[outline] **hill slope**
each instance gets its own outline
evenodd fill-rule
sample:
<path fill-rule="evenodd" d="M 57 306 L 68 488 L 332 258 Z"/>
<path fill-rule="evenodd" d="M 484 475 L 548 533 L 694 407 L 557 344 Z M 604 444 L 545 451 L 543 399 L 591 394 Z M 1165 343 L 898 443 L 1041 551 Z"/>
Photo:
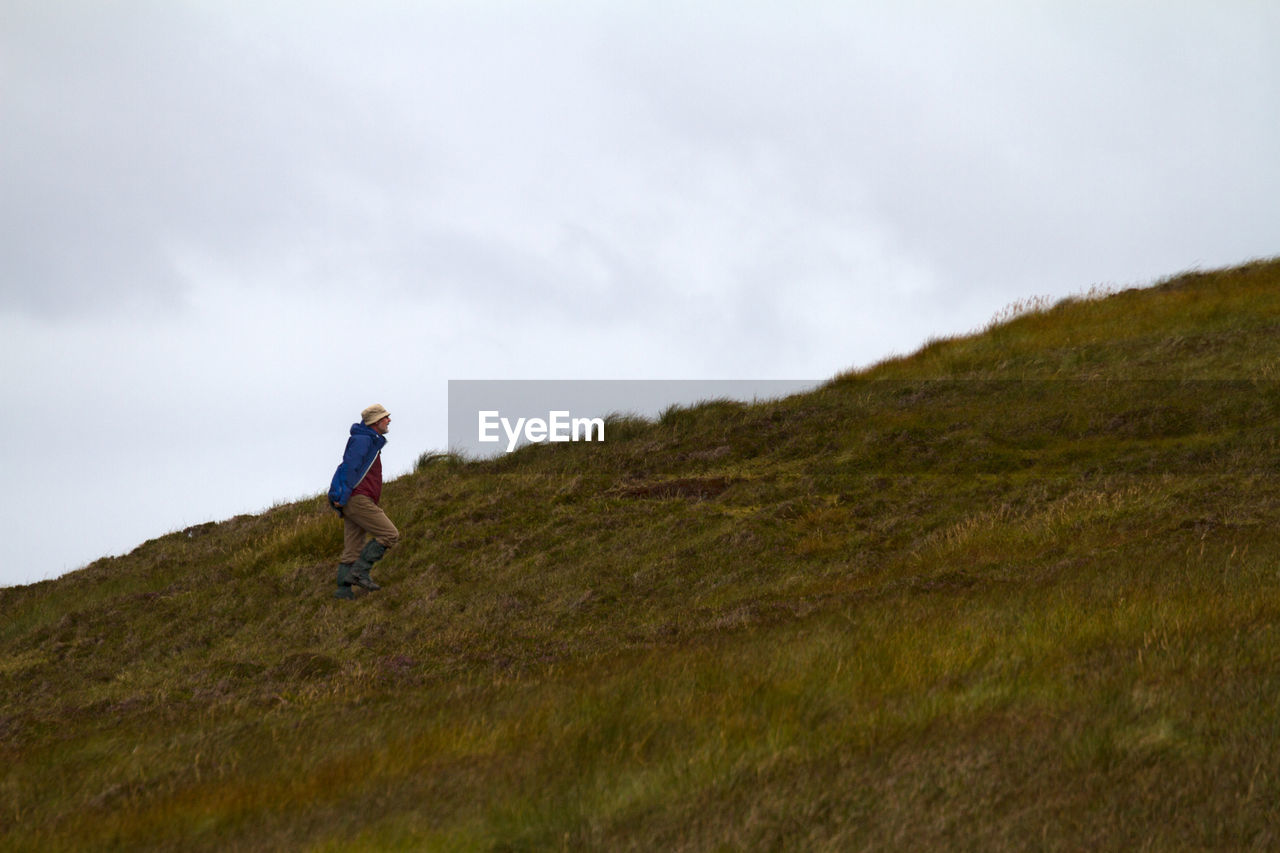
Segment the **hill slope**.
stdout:
<path fill-rule="evenodd" d="M 1028 312 L 783 401 L 749 406 L 724 401 L 667 411 L 657 423 L 615 422 L 604 445 L 541 445 L 487 463 L 423 457 L 416 472 L 388 484 L 383 500 L 404 541 L 374 572 L 385 589 L 350 603 L 329 598 L 342 529 L 320 498 L 171 534 L 57 580 L 0 591 L 0 845 L 8 849 L 553 848 L 870 847 L 1229 848 L 1280 843 L 1280 505 L 1277 368 L 1280 358 L 1280 262 L 1262 262 Z"/>

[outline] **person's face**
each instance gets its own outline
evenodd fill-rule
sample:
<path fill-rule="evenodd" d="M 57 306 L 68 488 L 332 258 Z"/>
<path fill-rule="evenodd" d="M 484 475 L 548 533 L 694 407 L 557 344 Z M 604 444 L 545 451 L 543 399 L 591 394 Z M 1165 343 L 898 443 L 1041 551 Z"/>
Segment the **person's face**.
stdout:
<path fill-rule="evenodd" d="M 389 415 L 373 424 L 373 429 L 379 433 L 385 435 L 389 430 L 389 426 L 391 419 Z"/>

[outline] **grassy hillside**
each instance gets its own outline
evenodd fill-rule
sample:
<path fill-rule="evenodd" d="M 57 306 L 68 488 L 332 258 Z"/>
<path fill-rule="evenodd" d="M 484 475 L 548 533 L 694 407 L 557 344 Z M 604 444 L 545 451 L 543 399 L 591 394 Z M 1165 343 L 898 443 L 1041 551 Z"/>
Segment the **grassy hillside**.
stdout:
<path fill-rule="evenodd" d="M 320 498 L 171 534 L 57 580 L 0 592 L 0 849 L 863 849 L 1231 849 L 1280 846 L 1280 465 L 1280 261 L 1190 275 L 1146 289 L 1026 309 L 974 336 L 933 342 L 917 354 L 839 377 L 814 392 L 759 406 L 722 402 L 669 410 L 655 423 L 615 422 L 605 444 L 535 446 L 490 462 L 424 457 L 414 473 L 388 484 L 383 502 L 405 539 L 374 571 L 385 589 L 346 603 L 330 598 L 342 527 Z"/>

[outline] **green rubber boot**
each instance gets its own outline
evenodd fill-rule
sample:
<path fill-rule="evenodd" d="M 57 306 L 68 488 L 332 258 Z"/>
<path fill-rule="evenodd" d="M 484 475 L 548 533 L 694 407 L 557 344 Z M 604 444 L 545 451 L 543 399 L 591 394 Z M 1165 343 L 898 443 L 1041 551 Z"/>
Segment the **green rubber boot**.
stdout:
<path fill-rule="evenodd" d="M 355 596 L 351 588 L 351 574 L 355 563 L 342 563 L 338 565 L 337 582 L 337 588 L 334 593 L 334 597 L 338 599 L 354 599 Z"/>
<path fill-rule="evenodd" d="M 382 587 L 371 579 L 369 572 L 373 565 L 384 556 L 388 548 L 374 540 L 370 540 L 364 547 L 358 559 L 352 566 L 350 573 L 350 582 L 372 592 Z"/>

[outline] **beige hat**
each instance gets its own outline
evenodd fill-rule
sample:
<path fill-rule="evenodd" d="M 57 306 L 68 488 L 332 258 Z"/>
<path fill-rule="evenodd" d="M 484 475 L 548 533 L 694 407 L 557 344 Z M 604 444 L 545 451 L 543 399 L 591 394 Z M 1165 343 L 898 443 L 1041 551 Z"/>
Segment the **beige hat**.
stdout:
<path fill-rule="evenodd" d="M 374 404 L 362 410 L 361 415 L 362 421 L 365 425 L 370 426 L 389 416 L 389 412 L 380 404 Z"/>

